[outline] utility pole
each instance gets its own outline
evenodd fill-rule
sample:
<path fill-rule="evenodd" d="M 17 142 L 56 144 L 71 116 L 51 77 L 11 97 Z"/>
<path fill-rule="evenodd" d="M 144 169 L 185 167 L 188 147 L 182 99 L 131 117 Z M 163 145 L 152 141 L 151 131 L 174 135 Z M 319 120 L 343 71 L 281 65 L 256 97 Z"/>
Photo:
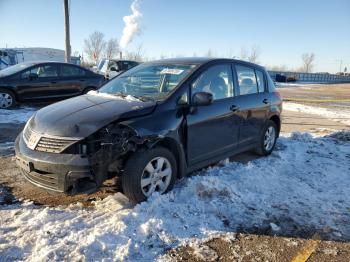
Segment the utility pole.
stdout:
<path fill-rule="evenodd" d="M 65 38 L 65 62 L 69 63 L 70 62 L 71 54 L 70 39 L 70 35 L 69 16 L 69 0 L 63 0 L 64 2 L 64 20 Z"/>

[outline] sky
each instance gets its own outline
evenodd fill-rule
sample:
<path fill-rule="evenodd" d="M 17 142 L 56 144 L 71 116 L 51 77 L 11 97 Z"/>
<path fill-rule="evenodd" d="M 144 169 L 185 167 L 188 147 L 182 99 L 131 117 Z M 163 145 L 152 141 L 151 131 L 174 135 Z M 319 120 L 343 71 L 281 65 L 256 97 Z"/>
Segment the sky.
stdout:
<path fill-rule="evenodd" d="M 145 55 L 152 59 L 157 59 L 163 56 L 204 56 L 210 48 L 215 56 L 240 56 L 242 47 L 248 51 L 253 47 L 258 47 L 260 51 L 259 63 L 266 66 L 283 65 L 293 69 L 302 66 L 301 54 L 314 52 L 316 58 L 314 72 L 339 72 L 340 62 L 350 70 L 350 0 L 310 0 L 306 1 L 298 0 L 245 1 L 223 0 L 178 0 L 174 1 L 156 0 L 139 0 L 139 9 L 142 14 L 141 23 L 142 33 L 136 36 L 125 50 L 133 51 L 141 44 Z M 9 47 L 46 47 L 64 49 L 64 31 L 63 0 L 0 0 L 0 48 Z M 84 40 L 95 30 L 101 31 L 107 40 L 111 38 L 121 38 L 124 26 L 123 16 L 131 14 L 130 6 L 133 0 L 70 0 L 70 19 L 72 51 L 84 52 Z"/>

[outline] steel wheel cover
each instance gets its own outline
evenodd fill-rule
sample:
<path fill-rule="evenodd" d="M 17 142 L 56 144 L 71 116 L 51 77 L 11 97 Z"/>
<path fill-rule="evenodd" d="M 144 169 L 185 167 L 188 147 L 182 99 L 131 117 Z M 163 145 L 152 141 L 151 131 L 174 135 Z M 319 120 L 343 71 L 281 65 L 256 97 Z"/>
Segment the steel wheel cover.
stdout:
<path fill-rule="evenodd" d="M 142 174 L 140 184 L 141 182 L 141 189 L 144 195 L 148 197 L 155 192 L 164 193 L 167 189 L 170 183 L 172 176 L 172 168 L 170 162 L 166 158 L 162 157 L 156 157 L 149 162 L 144 169 Z"/>
<path fill-rule="evenodd" d="M 270 151 L 272 148 L 275 142 L 276 136 L 276 132 L 274 127 L 273 126 L 269 126 L 265 133 L 264 138 L 264 147 L 266 151 Z"/>
<path fill-rule="evenodd" d="M 11 107 L 13 103 L 13 99 L 12 99 L 11 95 L 10 95 L 7 93 L 0 92 L 0 108 L 7 108 Z"/>

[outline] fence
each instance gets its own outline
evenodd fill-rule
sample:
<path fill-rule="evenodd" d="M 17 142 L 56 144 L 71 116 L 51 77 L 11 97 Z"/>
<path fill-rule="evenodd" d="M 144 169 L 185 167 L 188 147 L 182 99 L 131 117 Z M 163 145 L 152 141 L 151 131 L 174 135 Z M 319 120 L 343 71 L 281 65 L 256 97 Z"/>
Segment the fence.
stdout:
<path fill-rule="evenodd" d="M 290 72 L 272 71 L 268 71 L 268 72 L 272 79 L 278 82 L 295 81 L 309 82 L 326 83 L 331 83 L 350 82 L 350 75 L 342 76 L 344 75 L 339 75 L 324 73 L 306 73 Z"/>

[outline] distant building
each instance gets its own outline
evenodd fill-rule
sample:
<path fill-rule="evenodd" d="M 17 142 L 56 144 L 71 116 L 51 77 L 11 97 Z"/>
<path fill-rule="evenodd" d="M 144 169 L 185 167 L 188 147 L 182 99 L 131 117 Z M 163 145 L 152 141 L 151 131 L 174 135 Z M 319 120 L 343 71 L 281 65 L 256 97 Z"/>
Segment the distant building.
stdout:
<path fill-rule="evenodd" d="M 0 48 L 0 70 L 5 68 L 9 66 L 24 62 L 48 61 L 64 62 L 64 54 L 65 54 L 64 50 L 49 48 L 43 48 L 39 47 L 37 48 Z M 80 57 L 71 57 L 71 63 L 80 65 Z"/>

